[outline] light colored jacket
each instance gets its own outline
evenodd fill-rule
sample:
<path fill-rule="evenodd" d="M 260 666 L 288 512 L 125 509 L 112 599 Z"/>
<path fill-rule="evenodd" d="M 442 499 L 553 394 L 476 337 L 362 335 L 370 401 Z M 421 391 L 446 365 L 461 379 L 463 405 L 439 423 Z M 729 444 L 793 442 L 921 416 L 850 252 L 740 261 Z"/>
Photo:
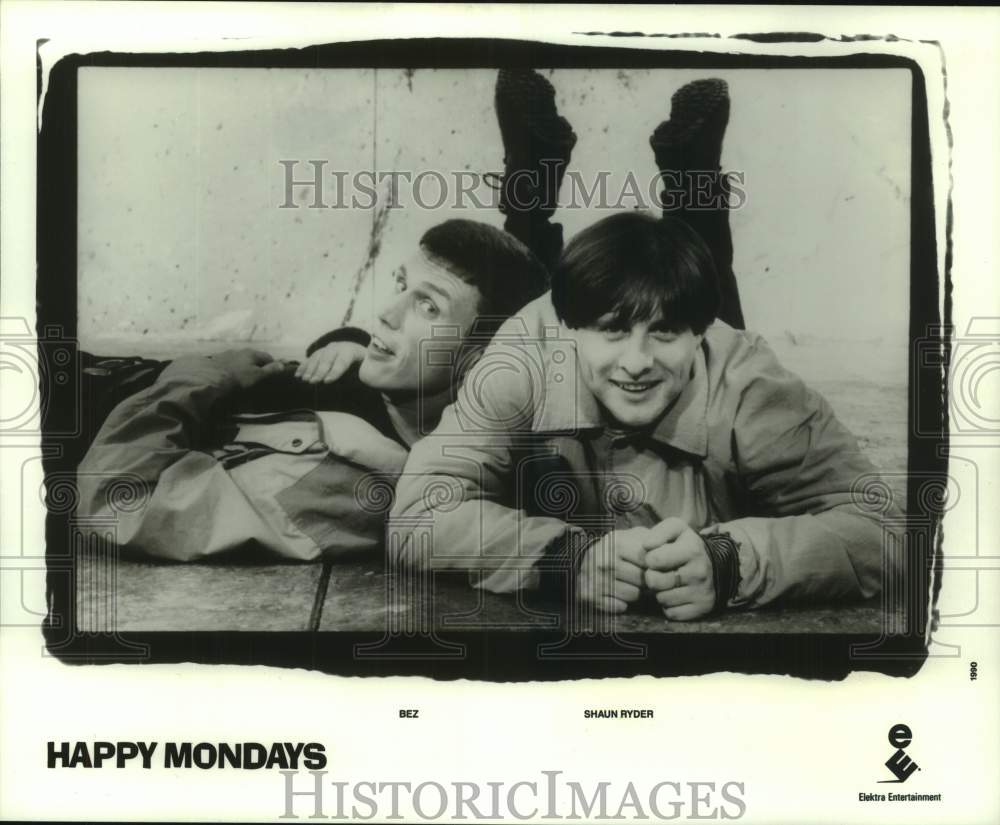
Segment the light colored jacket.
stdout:
<path fill-rule="evenodd" d="M 343 412 L 296 411 L 261 415 L 236 415 L 218 422 L 218 405 L 237 392 L 236 381 L 216 359 L 185 356 L 169 365 L 152 386 L 124 400 L 112 411 L 79 467 L 77 519 L 85 531 L 106 533 L 110 525 L 117 545 L 148 556 L 179 561 L 200 560 L 233 550 L 255 550 L 292 560 L 314 560 L 326 555 L 378 550 L 383 544 L 385 516 L 396 480 L 408 451 L 359 416 Z"/>
<path fill-rule="evenodd" d="M 717 322 L 707 330 L 695 359 L 693 377 L 652 433 L 624 435 L 607 430 L 599 404 L 580 379 L 572 342 L 563 337 L 548 294 L 511 319 L 499 332 L 432 434 L 415 445 L 397 487 L 388 545 L 391 559 L 404 565 L 469 571 L 473 584 L 496 593 L 538 586 L 540 561 L 571 537 L 579 541 L 618 528 L 650 525 L 675 515 L 701 533 L 726 532 L 738 542 L 741 583 L 731 605 L 759 606 L 778 598 L 825 599 L 869 597 L 880 591 L 882 576 L 883 516 L 890 503 L 870 499 L 882 489 L 869 483 L 863 507 L 856 487 L 878 475 L 824 399 L 781 366 L 762 337 Z"/>

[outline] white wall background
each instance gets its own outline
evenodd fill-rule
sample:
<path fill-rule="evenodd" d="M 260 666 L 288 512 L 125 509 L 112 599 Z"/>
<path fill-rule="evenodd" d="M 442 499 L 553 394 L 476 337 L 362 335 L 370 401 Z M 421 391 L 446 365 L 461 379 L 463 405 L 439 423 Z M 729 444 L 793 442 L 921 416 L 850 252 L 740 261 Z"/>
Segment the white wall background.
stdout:
<path fill-rule="evenodd" d="M 128 352 L 167 355 L 193 347 L 209 349 L 244 340 L 282 354 L 300 352 L 307 342 L 343 321 L 356 283 L 361 283 L 352 321 L 365 327 L 391 284 L 390 272 L 414 247 L 421 233 L 452 210 L 389 209 L 372 266 L 365 268 L 376 210 L 306 209 L 312 196 L 300 190 L 301 209 L 284 209 L 284 159 L 299 159 L 298 177 L 312 174 L 306 160 L 326 159 L 326 170 L 501 171 L 503 152 L 493 108 L 494 71 L 142 69 L 89 67 L 79 73 L 79 333 L 83 348 L 100 353 Z M 580 136 L 570 164 L 589 182 L 600 169 L 613 172 L 608 191 L 617 192 L 629 169 L 642 182 L 657 173 L 647 138 L 668 114 L 672 92 L 692 78 L 722 76 L 730 85 L 732 108 L 722 167 L 746 173 L 747 204 L 732 214 L 736 270 L 748 325 L 775 340 L 843 342 L 827 351 L 830 361 L 850 360 L 863 374 L 905 377 L 909 264 L 910 79 L 906 71 L 825 70 L 544 70 L 557 90 L 557 104 Z M 557 214 L 568 237 L 606 212 L 562 208 Z M 503 225 L 499 212 L 469 207 L 465 216 Z M 437 193 L 432 182 L 424 192 L 431 201 Z"/>

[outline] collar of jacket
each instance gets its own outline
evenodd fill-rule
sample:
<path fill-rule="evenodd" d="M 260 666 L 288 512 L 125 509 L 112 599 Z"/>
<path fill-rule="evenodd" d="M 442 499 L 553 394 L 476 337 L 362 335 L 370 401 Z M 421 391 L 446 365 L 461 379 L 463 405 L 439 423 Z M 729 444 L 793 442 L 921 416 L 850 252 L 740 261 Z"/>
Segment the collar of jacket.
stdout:
<path fill-rule="evenodd" d="M 606 428 L 608 423 L 598 402 L 583 381 L 573 348 L 572 365 L 557 365 L 552 357 L 547 357 L 545 363 L 545 395 L 533 418 L 532 430 L 537 433 L 556 431 L 575 431 Z M 704 458 L 708 452 L 708 379 L 704 339 L 694 358 L 692 377 L 669 410 L 659 421 L 651 433 L 651 437 L 674 448 Z M 566 371 L 576 370 L 572 380 L 566 380 Z"/>

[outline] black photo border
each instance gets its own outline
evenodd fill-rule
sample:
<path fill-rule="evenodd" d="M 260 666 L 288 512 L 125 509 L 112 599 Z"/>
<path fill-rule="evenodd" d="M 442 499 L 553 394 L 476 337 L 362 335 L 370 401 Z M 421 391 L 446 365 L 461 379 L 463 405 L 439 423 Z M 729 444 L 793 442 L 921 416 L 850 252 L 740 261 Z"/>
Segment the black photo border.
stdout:
<path fill-rule="evenodd" d="M 922 67 L 912 58 L 863 50 L 849 55 L 789 56 L 557 44 L 482 38 L 361 41 L 284 49 L 160 54 L 106 52 L 64 56 L 50 68 L 43 104 L 41 63 L 38 91 L 43 118 L 37 145 L 37 332 L 40 364 L 55 343 L 67 344 L 72 359 L 77 359 L 77 72 L 81 67 L 346 68 L 523 68 L 820 69 L 906 69 L 912 77 L 909 365 L 907 528 L 933 540 L 907 542 L 906 603 L 903 632 L 878 637 L 847 634 L 623 634 L 624 641 L 646 645 L 647 655 L 640 659 L 539 659 L 537 646 L 560 641 L 557 632 L 486 631 L 447 633 L 440 638 L 465 646 L 463 658 L 358 658 L 355 646 L 377 644 L 381 634 L 350 632 L 130 632 L 126 635 L 83 633 L 76 627 L 71 510 L 51 506 L 52 480 L 73 477 L 80 454 L 77 430 L 90 411 L 80 405 L 79 369 L 71 362 L 66 383 L 40 380 L 43 466 L 50 500 L 45 525 L 48 615 L 42 625 L 48 653 L 67 664 L 200 662 L 304 667 L 342 675 L 425 675 L 441 679 L 542 680 L 611 676 L 704 674 L 719 671 L 783 674 L 837 680 L 858 669 L 911 677 L 927 657 L 926 630 L 940 584 L 940 511 L 925 493 L 928 478 L 942 489 L 947 479 L 947 353 L 950 336 L 951 203 L 949 198 L 944 273 L 938 273 L 934 192 L 931 156 L 927 85 Z M 825 39 L 819 35 L 743 35 L 759 42 L 816 42 Z M 418 640 L 400 640 L 402 645 L 421 646 Z"/>

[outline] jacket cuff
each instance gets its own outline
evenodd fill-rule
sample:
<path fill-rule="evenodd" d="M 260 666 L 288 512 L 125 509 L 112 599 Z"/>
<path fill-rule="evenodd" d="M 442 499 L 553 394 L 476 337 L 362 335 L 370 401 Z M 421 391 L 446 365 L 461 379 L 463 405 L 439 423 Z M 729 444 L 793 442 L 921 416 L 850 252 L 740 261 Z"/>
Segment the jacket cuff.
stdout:
<path fill-rule="evenodd" d="M 739 545 L 728 533 L 719 533 L 701 536 L 711 562 L 715 589 L 715 600 L 714 611 L 727 609 L 730 601 L 736 597 L 740 581 L 739 552 Z"/>
<path fill-rule="evenodd" d="M 571 603 L 574 595 L 575 582 L 587 550 L 598 540 L 600 536 L 592 536 L 580 528 L 569 526 L 565 532 L 550 543 L 536 565 L 540 575 L 538 588 L 541 594 Z"/>
<path fill-rule="evenodd" d="M 238 381 L 224 363 L 210 356 L 198 356 L 190 355 L 177 358 L 168 364 L 160 373 L 154 385 L 170 386 L 175 385 L 198 391 L 202 394 L 209 389 L 215 390 L 220 397 L 233 394 L 239 389 Z"/>
<path fill-rule="evenodd" d="M 340 342 L 348 342 L 357 344 L 366 348 L 370 344 L 371 338 L 370 334 L 363 329 L 352 327 L 344 327 L 327 333 L 314 341 L 306 350 L 306 357 L 311 356 L 314 352 L 331 343 Z"/>

